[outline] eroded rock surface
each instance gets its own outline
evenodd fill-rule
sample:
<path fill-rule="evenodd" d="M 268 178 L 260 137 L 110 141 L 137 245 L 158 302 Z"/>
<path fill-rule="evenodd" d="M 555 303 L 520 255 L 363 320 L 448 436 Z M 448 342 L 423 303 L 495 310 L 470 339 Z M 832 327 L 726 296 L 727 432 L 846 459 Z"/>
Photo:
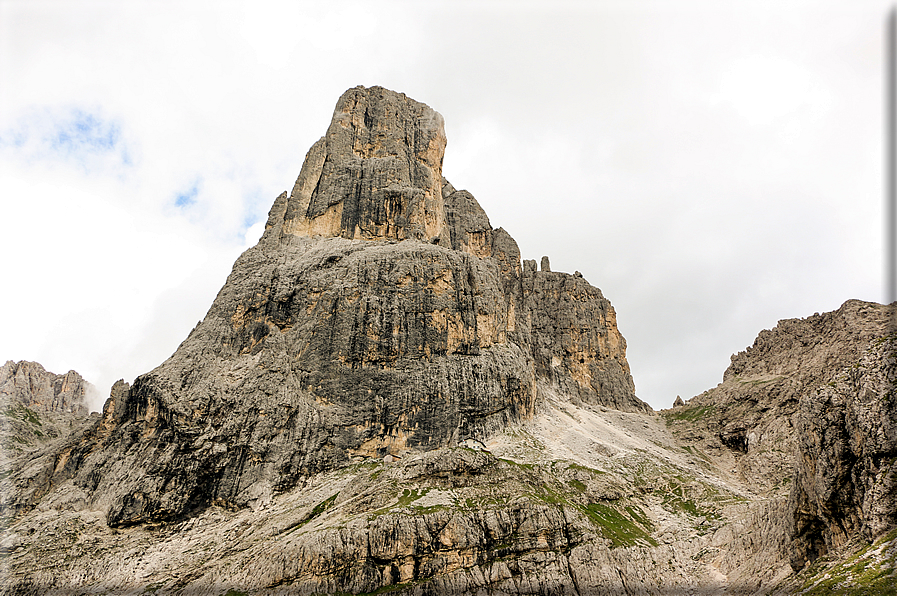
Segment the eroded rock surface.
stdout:
<path fill-rule="evenodd" d="M 261 242 L 241 256 L 207 314 L 169 360 L 132 383 L 117 382 L 101 416 L 41 447 L 20 454 L 0 475 L 4 535 L 0 541 L 0 589 L 6 594 L 370 594 L 689 595 L 795 593 L 812 584 L 819 595 L 860 580 L 877 589 L 896 580 L 894 339 L 883 339 L 894 308 L 851 300 L 836 312 L 782 322 L 733 359 L 721 385 L 658 416 L 636 397 L 612 305 L 580 275 L 552 272 L 548 258 L 524 261 L 511 235 L 491 223 L 472 193 L 454 188 L 440 173 L 445 139 L 440 116 L 427 106 L 382 88 L 355 88 L 340 98 L 327 134 L 310 149 L 293 190 L 276 198 Z M 837 566 L 860 557 L 864 563 L 832 576 L 816 557 Z"/>
<path fill-rule="evenodd" d="M 326 135 L 311 148 L 289 198 L 285 203 L 284 231 L 288 233 L 354 238 L 437 241 L 446 233 L 445 210 L 443 202 L 441 169 L 446 141 L 442 116 L 428 106 L 381 87 L 357 87 L 346 92 L 339 100 Z"/>
<path fill-rule="evenodd" d="M 857 300 L 848 300 L 838 310 L 801 319 L 781 320 L 774 329 L 761 331 L 752 346 L 732 357 L 721 384 L 664 413 L 673 430 L 700 449 L 727 462 L 722 471 L 745 481 L 761 494 L 786 494 L 790 491 L 796 441 L 800 431 L 795 428 L 799 402 L 839 375 L 844 368 L 855 364 L 872 343 L 887 335 L 895 308 Z"/>
<path fill-rule="evenodd" d="M 839 557 L 848 557 L 897 527 L 897 487 L 893 460 L 897 459 L 897 411 L 891 403 L 897 375 L 892 331 L 896 305 L 887 306 L 852 299 L 833 312 L 780 321 L 774 329 L 762 331 L 749 349 L 734 356 L 721 385 L 663 413 L 676 437 L 713 467 L 716 476 L 741 485 L 758 500 L 755 521 L 748 525 L 750 542 L 764 541 L 766 546 L 743 554 L 758 560 L 788 560 L 794 571 L 805 569 L 803 576 L 826 588 L 826 566 L 804 569 L 822 555 L 830 555 L 827 565 L 836 568 Z M 774 578 L 763 563 L 740 565 L 763 584 Z M 734 532 L 728 551 L 738 552 L 746 532 Z M 802 582 L 780 577 L 783 593 L 792 593 Z M 853 573 L 845 572 L 841 586 L 864 580 Z M 888 583 L 886 573 L 868 581 Z M 727 563 L 719 561 L 720 569 L 727 570 Z"/>
<path fill-rule="evenodd" d="M 871 541 L 897 527 L 897 336 L 891 335 L 877 341 L 856 363 L 846 368 L 832 380 L 801 400 L 796 422 L 798 446 L 791 503 L 794 514 L 794 542 L 791 546 L 792 565 L 798 570 L 821 555 L 844 546 L 850 540 L 859 537 Z"/>
<path fill-rule="evenodd" d="M 31 453 L 81 428 L 88 415 L 85 399 L 92 386 L 73 370 L 61 375 L 46 371 L 39 363 L 24 361 L 17 362 L 7 361 L 0 369 L 0 474 L 3 478 L 10 473 L 13 461 L 24 454 Z"/>

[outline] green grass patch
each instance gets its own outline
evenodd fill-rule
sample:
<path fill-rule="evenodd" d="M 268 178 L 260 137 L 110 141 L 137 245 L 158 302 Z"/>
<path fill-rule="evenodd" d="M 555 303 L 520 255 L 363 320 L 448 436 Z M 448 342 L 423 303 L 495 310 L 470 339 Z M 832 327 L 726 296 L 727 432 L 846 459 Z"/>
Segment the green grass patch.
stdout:
<path fill-rule="evenodd" d="M 894 543 L 897 538 L 897 528 L 887 535 L 862 548 L 853 556 L 831 568 L 818 560 L 805 571 L 808 576 L 800 593 L 812 596 L 845 596 L 859 594 L 866 596 L 892 596 L 897 582 L 897 554 Z"/>
<path fill-rule="evenodd" d="M 400 496 L 396 507 L 406 507 L 429 492 L 430 488 L 424 488 L 419 491 L 416 489 L 404 489 L 402 495 Z"/>
<path fill-rule="evenodd" d="M 697 406 L 688 408 L 678 411 L 671 411 L 665 414 L 667 420 L 681 420 L 694 422 L 703 418 L 714 412 L 715 407 L 711 405 L 706 406 Z"/>
<path fill-rule="evenodd" d="M 657 542 L 651 537 L 647 531 L 615 508 L 601 503 L 589 503 L 583 510 L 594 525 L 600 529 L 603 536 L 611 541 L 613 547 L 642 545 L 646 543 L 657 547 Z"/>
<path fill-rule="evenodd" d="M 632 519 L 648 531 L 653 531 L 654 527 L 642 509 L 634 505 L 624 507 L 626 511 Z"/>
<path fill-rule="evenodd" d="M 578 480 L 572 479 L 567 483 L 577 490 L 581 492 L 585 492 L 587 488 L 585 484 Z"/>
<path fill-rule="evenodd" d="M 565 497 L 560 494 L 547 484 L 543 484 L 538 489 L 534 496 L 547 503 L 555 505 L 569 504 Z"/>
<path fill-rule="evenodd" d="M 587 467 L 576 463 L 570 463 L 567 468 L 569 471 L 570 469 L 588 472 L 592 474 L 598 475 L 602 475 L 606 474 L 606 472 L 599 470 Z"/>
<path fill-rule="evenodd" d="M 419 490 L 415 489 L 404 489 L 402 495 L 399 496 L 397 503 L 392 505 L 388 505 L 371 513 L 371 517 L 377 517 L 397 508 L 405 508 L 415 501 L 419 499 L 429 492 L 430 488 L 424 488 Z M 421 510 L 428 509 L 427 507 L 415 507 L 415 510 Z M 438 506 L 434 506 L 434 512 Z"/>
<path fill-rule="evenodd" d="M 310 513 L 304 518 L 295 524 L 286 528 L 279 533 L 281 534 L 286 534 L 291 533 L 299 529 L 323 513 L 332 506 L 338 495 L 338 493 L 326 499 L 314 507 Z"/>
<path fill-rule="evenodd" d="M 533 470 L 535 468 L 535 464 L 531 463 L 527 463 L 517 462 L 513 460 L 501 458 L 496 458 L 499 460 L 506 463 L 529 470 Z"/>
<path fill-rule="evenodd" d="M 24 412 L 25 420 L 33 425 L 42 426 L 42 424 L 37 414 L 31 410 L 26 407 L 23 408 Z"/>
<path fill-rule="evenodd" d="M 664 504 L 680 512 L 687 513 L 695 517 L 703 517 L 703 513 L 693 501 L 681 497 L 681 496 L 674 495 L 664 499 Z"/>
<path fill-rule="evenodd" d="M 320 503 L 313 508 L 311 513 L 307 519 L 309 521 L 313 519 L 331 507 L 335 500 L 338 494 L 335 494 L 330 497 L 324 501 Z"/>
<path fill-rule="evenodd" d="M 6 409 L 2 413 L 4 416 L 21 420 L 37 426 L 43 426 L 37 413 L 26 407 L 21 405 L 17 405 Z"/>

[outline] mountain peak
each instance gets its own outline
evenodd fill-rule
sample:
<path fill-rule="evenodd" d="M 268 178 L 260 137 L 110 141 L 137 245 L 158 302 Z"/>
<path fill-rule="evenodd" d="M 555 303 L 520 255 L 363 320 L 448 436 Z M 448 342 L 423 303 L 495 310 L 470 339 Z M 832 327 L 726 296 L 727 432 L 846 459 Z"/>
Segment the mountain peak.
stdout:
<path fill-rule="evenodd" d="M 402 94 L 379 87 L 367 88 L 360 86 L 348 90 L 338 99 L 328 131 L 308 152 L 297 180 L 288 198 L 284 197 L 272 212 L 269 227 L 280 225 L 282 233 L 303 236 L 343 237 L 349 239 L 415 239 L 436 243 L 444 239 L 446 222 L 442 191 L 442 164 L 446 142 L 442 116 L 433 109 Z"/>
<path fill-rule="evenodd" d="M 242 254 L 206 316 L 166 362 L 133 382 L 115 384 L 94 432 L 68 444 L 64 467 L 46 474 L 79 478 L 112 527 L 174 519 L 216 503 L 238 508 L 266 502 L 316 475 L 371 458 L 395 457 L 454 446 L 466 438 L 483 439 L 503 428 L 529 420 L 550 396 L 633 412 L 651 411 L 636 395 L 614 309 L 600 291 L 578 276 L 536 269 L 534 261 L 521 261 L 516 241 L 501 228 L 493 229 L 484 210 L 470 192 L 455 189 L 440 173 L 445 143 L 442 117 L 426 105 L 386 89 L 356 87 L 341 95 L 325 136 L 310 149 L 292 192 L 276 198 L 262 241 Z M 16 496 L 16 507 L 30 508 L 48 487 L 34 482 Z"/>

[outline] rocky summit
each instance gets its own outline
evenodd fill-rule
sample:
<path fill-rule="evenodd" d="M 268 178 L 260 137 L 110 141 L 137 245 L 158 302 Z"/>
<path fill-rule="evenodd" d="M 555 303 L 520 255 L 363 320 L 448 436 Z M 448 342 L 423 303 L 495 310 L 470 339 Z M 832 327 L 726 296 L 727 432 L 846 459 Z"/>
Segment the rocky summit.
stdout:
<path fill-rule="evenodd" d="M 325 135 L 309 149 L 293 188 L 275 199 L 260 243 L 241 255 L 207 314 L 166 362 L 130 383 L 116 382 L 101 414 L 87 417 L 74 400 L 23 393 L 28 366 L 6 364 L 0 388 L 12 397 L 5 415 L 36 429 L 38 402 L 70 418 L 55 438 L 9 454 L 0 470 L 2 522 L 0 582 L 4 594 L 413 594 L 697 594 L 836 593 L 855 584 L 884 595 L 896 581 L 897 539 L 895 341 L 888 328 L 895 308 L 849 300 L 839 311 L 780 323 L 732 361 L 719 386 L 659 414 L 636 397 L 614 309 L 602 293 L 577 274 L 552 272 L 548 259 L 523 261 L 513 237 L 490 221 L 471 192 L 458 190 L 441 175 L 446 139 L 441 115 L 426 105 L 381 87 L 357 87 L 342 94 Z"/>
<path fill-rule="evenodd" d="M 62 375 L 46 371 L 39 363 L 24 361 L 17 362 L 7 361 L 0 369 L 0 474 L 9 475 L 11 460 L 24 454 L 31 454 L 65 437 L 87 423 L 88 415 L 85 399 L 94 388 L 74 370 Z"/>

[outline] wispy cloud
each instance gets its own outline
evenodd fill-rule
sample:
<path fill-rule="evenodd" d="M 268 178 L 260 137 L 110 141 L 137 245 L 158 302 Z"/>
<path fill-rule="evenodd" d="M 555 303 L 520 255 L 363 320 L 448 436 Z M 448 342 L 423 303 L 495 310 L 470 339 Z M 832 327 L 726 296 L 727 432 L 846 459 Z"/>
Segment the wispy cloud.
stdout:
<path fill-rule="evenodd" d="M 106 174 L 111 170 L 122 170 L 134 165 L 133 152 L 125 140 L 121 124 L 116 120 L 104 116 L 101 111 L 78 106 L 56 106 L 30 109 L 0 131 L 0 149 L 6 159 L 29 163 L 63 163 L 76 166 L 87 172 L 96 171 Z"/>
<path fill-rule="evenodd" d="M 195 204 L 199 191 L 200 182 L 198 180 L 193 182 L 193 184 L 186 189 L 178 193 L 175 199 L 175 206 L 183 209 Z"/>

